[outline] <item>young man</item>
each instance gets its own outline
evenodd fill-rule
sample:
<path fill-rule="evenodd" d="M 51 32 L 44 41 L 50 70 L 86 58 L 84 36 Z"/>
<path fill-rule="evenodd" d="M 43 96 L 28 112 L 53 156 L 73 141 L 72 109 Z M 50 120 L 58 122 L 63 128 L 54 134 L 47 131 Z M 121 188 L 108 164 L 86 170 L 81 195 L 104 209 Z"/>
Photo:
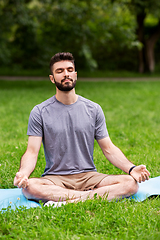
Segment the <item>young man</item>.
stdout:
<path fill-rule="evenodd" d="M 107 197 L 108 200 L 129 196 L 137 192 L 138 188 L 137 182 L 148 180 L 150 174 L 144 165 L 134 166 L 112 142 L 109 137 L 106 126 L 104 114 L 100 106 L 93 102 L 80 96 L 75 93 L 75 88 L 77 77 L 77 73 L 75 70 L 74 60 L 71 53 L 58 53 L 51 58 L 50 67 L 51 73 L 50 78 L 51 82 L 55 84 L 56 88 L 56 95 L 34 107 L 30 115 L 27 134 L 29 135 L 27 149 L 21 160 L 19 172 L 17 172 L 14 181 L 14 185 L 23 188 L 23 193 L 28 199 L 41 200 L 45 202 L 50 201 L 65 201 L 74 202 L 94 198 L 94 195 Z M 112 164 L 130 175 L 108 175 L 97 172 L 93 160 L 93 155 L 94 139 L 96 139 L 105 156 Z M 46 167 L 44 173 L 41 178 L 28 178 L 34 169 L 36 164 L 41 142 L 43 143 L 46 161 Z"/>

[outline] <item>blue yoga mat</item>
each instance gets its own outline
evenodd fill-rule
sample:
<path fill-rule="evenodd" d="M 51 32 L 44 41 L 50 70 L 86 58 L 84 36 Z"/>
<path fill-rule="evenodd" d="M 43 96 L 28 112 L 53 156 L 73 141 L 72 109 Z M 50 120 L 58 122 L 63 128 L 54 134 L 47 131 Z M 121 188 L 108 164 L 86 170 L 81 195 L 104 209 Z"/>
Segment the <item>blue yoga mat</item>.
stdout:
<path fill-rule="evenodd" d="M 137 193 L 132 196 L 133 200 L 134 198 L 136 202 L 137 200 L 138 202 L 143 201 L 147 198 L 152 196 L 156 196 L 160 195 L 160 176 L 153 178 L 151 178 L 147 181 L 140 183 L 139 184 L 139 188 Z"/>
<path fill-rule="evenodd" d="M 15 189 L 0 189 L 0 210 L 5 211 L 8 207 L 15 210 L 17 208 L 26 207 L 27 209 L 37 207 L 41 207 L 41 205 L 39 203 L 26 199 L 22 193 L 22 190 L 18 188 L 13 188 Z M 139 184 L 139 188 L 138 192 L 131 197 L 133 199 L 136 201 L 140 202 L 151 196 L 160 195 L 160 176 L 158 177 L 152 178 L 147 181 L 143 182 Z"/>
<path fill-rule="evenodd" d="M 26 207 L 28 209 L 32 207 L 36 207 L 41 206 L 40 204 L 34 201 L 31 201 L 25 198 L 23 194 L 21 189 L 17 188 L 13 188 L 15 189 L 0 189 L 0 210 L 4 210 L 8 207 L 15 210 L 17 208 Z"/>

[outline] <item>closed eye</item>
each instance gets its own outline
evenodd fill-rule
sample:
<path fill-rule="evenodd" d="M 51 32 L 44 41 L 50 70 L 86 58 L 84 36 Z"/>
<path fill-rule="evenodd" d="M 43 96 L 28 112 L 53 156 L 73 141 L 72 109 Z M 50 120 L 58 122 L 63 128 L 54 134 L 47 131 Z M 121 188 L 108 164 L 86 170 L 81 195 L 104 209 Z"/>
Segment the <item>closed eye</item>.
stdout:
<path fill-rule="evenodd" d="M 73 72 L 74 71 L 73 67 L 69 67 L 68 69 L 67 67 L 68 72 Z"/>
<path fill-rule="evenodd" d="M 58 70 L 57 68 L 55 72 L 57 73 L 61 73 L 65 70 L 62 68 L 58 68 Z"/>
<path fill-rule="evenodd" d="M 62 68 L 58 68 L 58 70 L 57 68 L 55 72 L 57 73 L 61 73 L 66 69 Z M 73 72 L 74 70 L 74 68 L 72 67 L 68 67 L 67 70 L 69 72 Z"/>

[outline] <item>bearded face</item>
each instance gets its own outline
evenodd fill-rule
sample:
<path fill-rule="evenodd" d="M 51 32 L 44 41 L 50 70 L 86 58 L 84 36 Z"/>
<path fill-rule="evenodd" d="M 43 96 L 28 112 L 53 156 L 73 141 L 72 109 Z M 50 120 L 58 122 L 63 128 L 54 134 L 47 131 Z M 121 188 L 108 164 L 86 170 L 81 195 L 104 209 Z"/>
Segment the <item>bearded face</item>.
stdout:
<path fill-rule="evenodd" d="M 77 72 L 75 71 L 75 67 L 73 63 L 71 61 L 65 60 L 66 61 L 62 61 L 56 62 L 53 66 L 53 74 L 51 75 L 50 76 L 51 81 L 56 84 L 57 89 L 59 89 L 61 91 L 70 91 L 75 87 L 77 78 Z"/>
<path fill-rule="evenodd" d="M 72 81 L 74 80 L 68 77 L 64 77 L 66 78 L 62 79 L 60 83 L 58 82 L 54 79 L 54 82 L 57 88 L 61 91 L 71 91 L 74 87 L 75 89 L 76 84 L 76 80 Z"/>

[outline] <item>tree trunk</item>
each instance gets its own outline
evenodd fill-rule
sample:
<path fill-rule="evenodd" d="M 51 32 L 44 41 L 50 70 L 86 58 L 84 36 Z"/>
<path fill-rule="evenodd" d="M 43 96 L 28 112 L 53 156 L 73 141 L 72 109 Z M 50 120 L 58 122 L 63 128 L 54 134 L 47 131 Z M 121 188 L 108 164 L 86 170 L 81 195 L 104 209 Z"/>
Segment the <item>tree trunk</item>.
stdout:
<path fill-rule="evenodd" d="M 145 55 L 144 50 L 144 44 L 145 46 L 144 37 L 144 20 L 146 16 L 147 15 L 143 12 L 137 15 L 137 25 L 138 23 L 137 32 L 138 40 L 142 43 L 142 47 L 139 51 L 139 72 L 142 73 L 144 72 L 144 67 L 145 65 L 144 58 L 145 60 L 144 53 Z"/>
<path fill-rule="evenodd" d="M 148 69 L 151 73 L 154 71 L 155 67 L 154 49 L 156 43 L 160 35 L 160 20 L 159 23 L 155 31 L 146 41 L 146 57 Z"/>

